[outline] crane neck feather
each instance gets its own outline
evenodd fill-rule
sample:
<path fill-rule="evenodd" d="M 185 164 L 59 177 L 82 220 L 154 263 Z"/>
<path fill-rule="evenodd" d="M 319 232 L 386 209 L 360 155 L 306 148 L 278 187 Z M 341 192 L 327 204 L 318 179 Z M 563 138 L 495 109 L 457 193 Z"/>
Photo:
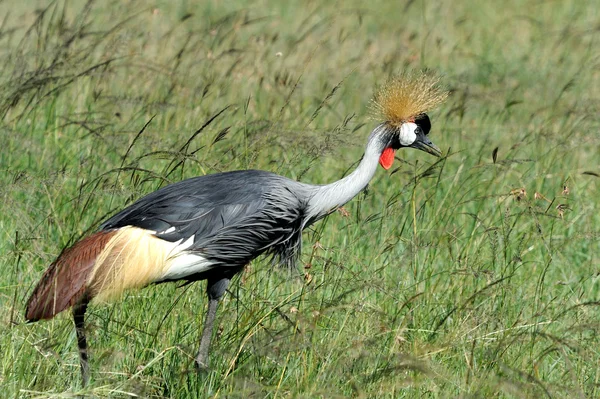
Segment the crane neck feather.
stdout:
<path fill-rule="evenodd" d="M 350 174 L 338 181 L 325 185 L 317 186 L 315 193 L 309 201 L 308 214 L 311 219 L 316 220 L 321 218 L 334 211 L 352 199 L 365 188 L 373 177 L 377 169 L 381 155 L 389 143 L 389 132 L 385 125 L 381 124 L 374 129 L 369 138 L 364 155 L 357 168 Z"/>

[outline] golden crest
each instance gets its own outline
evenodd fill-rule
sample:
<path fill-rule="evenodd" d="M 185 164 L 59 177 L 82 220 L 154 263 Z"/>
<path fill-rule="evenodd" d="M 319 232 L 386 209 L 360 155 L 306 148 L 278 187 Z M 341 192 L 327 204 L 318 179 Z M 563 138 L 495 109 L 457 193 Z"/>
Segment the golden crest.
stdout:
<path fill-rule="evenodd" d="M 440 86 L 440 78 L 430 73 L 422 72 L 406 72 L 388 80 L 377 92 L 372 101 L 371 110 L 378 121 L 383 120 L 395 126 L 412 121 L 419 115 L 427 112 L 442 103 L 448 96 L 448 92 Z"/>

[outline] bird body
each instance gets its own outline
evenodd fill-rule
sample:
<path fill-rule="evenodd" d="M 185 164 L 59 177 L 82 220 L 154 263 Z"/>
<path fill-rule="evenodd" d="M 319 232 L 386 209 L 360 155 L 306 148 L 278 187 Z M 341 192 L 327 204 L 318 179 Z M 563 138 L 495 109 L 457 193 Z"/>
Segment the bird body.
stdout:
<path fill-rule="evenodd" d="M 299 182 L 266 171 L 246 170 L 220 173 L 192 178 L 166 186 L 140 199 L 102 223 L 98 231 L 67 249 L 51 264 L 34 290 L 27 304 L 26 317 L 28 321 L 47 319 L 72 306 L 80 352 L 83 383 L 88 381 L 87 346 L 84 330 L 84 316 L 88 303 L 94 299 L 103 301 L 113 299 L 127 290 L 162 282 L 207 280 L 208 309 L 196 363 L 200 367 L 207 367 L 211 335 L 218 302 L 228 286 L 230 279 L 252 260 L 261 255 L 270 255 L 280 264 L 293 266 L 300 255 L 303 229 L 341 207 L 365 188 L 374 175 L 378 164 L 388 169 L 393 162 L 395 151 L 402 147 L 414 147 L 438 156 L 440 152 L 427 137 L 431 125 L 424 109 L 419 108 L 419 115 L 409 115 L 409 120 L 385 122 L 377 126 L 369 137 L 364 155 L 357 168 L 341 180 L 326 185 L 313 185 Z"/>
<path fill-rule="evenodd" d="M 269 172 L 254 170 L 244 170 L 203 176 L 190 179 L 170 185 L 143 198 L 111 218 L 99 227 L 103 230 L 135 226 L 152 232 L 159 239 L 176 244 L 171 255 L 171 262 L 157 282 L 181 279 L 196 279 L 198 273 L 219 267 L 240 268 L 259 255 L 265 252 L 278 256 L 280 262 L 293 265 L 297 251 L 284 250 L 283 246 L 289 247 L 290 243 L 299 243 L 302 224 L 306 222 L 304 212 L 307 206 L 303 201 L 313 193 L 312 187 Z M 198 259 L 182 256 L 193 255 Z"/>
<path fill-rule="evenodd" d="M 215 269 L 228 269 L 236 273 L 253 259 L 264 253 L 273 256 L 278 263 L 293 267 L 300 252 L 303 229 L 346 203 L 366 186 L 376 171 L 381 145 L 377 139 L 373 139 L 357 169 L 345 178 L 328 185 L 311 185 L 295 181 L 273 173 L 257 170 L 242 170 L 201 176 L 174 183 L 147 195 L 101 224 L 98 232 L 72 248 L 54 264 L 56 272 L 69 273 L 61 280 L 54 278 L 55 285 L 63 287 L 70 285 L 73 297 L 62 306 L 55 306 L 55 298 L 45 295 L 43 301 L 31 301 L 26 316 L 31 321 L 51 317 L 78 301 L 77 296 L 104 301 L 114 299 L 127 290 L 140 288 L 153 283 L 182 280 L 203 280 Z M 93 265 L 81 269 L 77 285 L 70 274 L 79 267 L 75 264 L 79 260 L 69 255 L 80 247 L 88 251 L 92 246 L 96 257 Z M 74 263 L 69 267 L 59 267 L 68 262 Z M 37 313 L 43 310 L 43 316 Z"/>
<path fill-rule="evenodd" d="M 114 299 L 128 289 L 140 288 L 153 283 L 182 280 L 204 280 L 212 269 L 225 268 L 237 272 L 253 259 L 265 252 L 272 254 L 283 264 L 293 265 L 300 248 L 301 230 L 308 221 L 305 217 L 306 206 L 300 198 L 307 198 L 315 188 L 269 172 L 254 170 L 244 170 L 196 177 L 169 185 L 142 198 L 104 222 L 98 232 L 67 249 L 53 264 L 32 295 L 27 308 L 26 318 L 31 321 L 49 318 L 71 306 L 85 295 L 88 300 L 96 299 L 102 301 Z M 85 256 L 95 258 L 86 263 L 80 260 Z"/>

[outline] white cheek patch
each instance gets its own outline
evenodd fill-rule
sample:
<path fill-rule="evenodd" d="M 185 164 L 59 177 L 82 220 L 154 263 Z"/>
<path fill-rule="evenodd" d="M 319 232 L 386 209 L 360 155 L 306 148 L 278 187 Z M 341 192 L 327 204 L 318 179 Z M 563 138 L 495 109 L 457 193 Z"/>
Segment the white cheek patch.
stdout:
<path fill-rule="evenodd" d="M 409 146 L 414 143 L 417 137 L 415 131 L 418 127 L 415 123 L 409 122 L 401 125 L 400 129 L 399 140 L 402 146 Z"/>

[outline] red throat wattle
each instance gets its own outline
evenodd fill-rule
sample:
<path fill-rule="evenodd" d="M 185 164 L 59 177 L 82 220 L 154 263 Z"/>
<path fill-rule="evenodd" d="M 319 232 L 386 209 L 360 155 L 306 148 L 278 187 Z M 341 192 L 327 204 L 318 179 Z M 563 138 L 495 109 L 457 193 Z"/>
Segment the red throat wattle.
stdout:
<path fill-rule="evenodd" d="M 393 148 L 389 147 L 385 148 L 381 155 L 379 159 L 379 162 L 382 167 L 387 170 L 392 166 L 394 159 L 395 155 L 395 151 Z"/>

